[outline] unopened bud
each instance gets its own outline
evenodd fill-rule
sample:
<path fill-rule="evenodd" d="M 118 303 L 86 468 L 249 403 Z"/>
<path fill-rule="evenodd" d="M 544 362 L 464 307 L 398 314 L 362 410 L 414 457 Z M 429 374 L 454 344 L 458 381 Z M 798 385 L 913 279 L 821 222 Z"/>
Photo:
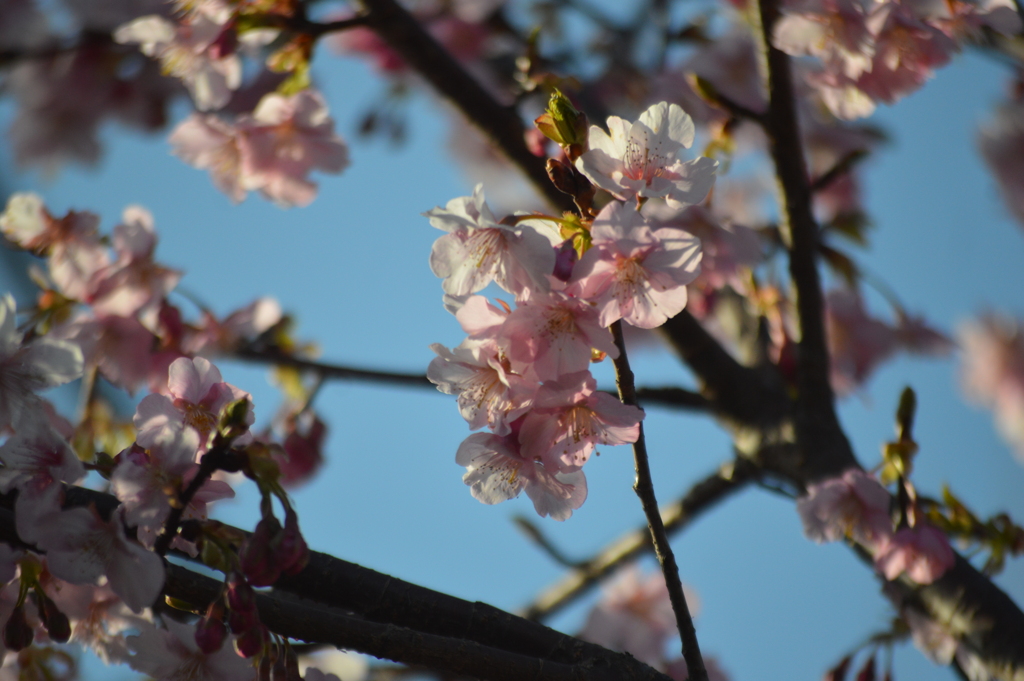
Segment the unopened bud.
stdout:
<path fill-rule="evenodd" d="M 248 537 L 239 551 L 239 567 L 251 585 L 259 587 L 272 585 L 280 575 L 281 570 L 275 549 L 280 540 L 282 529 L 278 520 L 273 515 L 262 518 L 252 535 Z"/>
<path fill-rule="evenodd" d="M 572 239 L 566 239 L 556 251 L 556 258 L 553 276 L 562 281 L 568 281 L 571 277 L 573 268 L 578 259 L 578 255 Z"/>
<path fill-rule="evenodd" d="M 19 651 L 31 645 L 34 637 L 34 633 L 32 628 L 28 622 L 23 605 L 18 605 L 12 612 L 3 630 L 3 641 L 6 648 L 12 651 Z"/>
<path fill-rule="evenodd" d="M 245 577 L 237 572 L 232 572 L 227 579 L 227 601 L 229 609 L 233 612 L 247 615 L 256 613 L 256 595 L 250 584 L 246 581 Z"/>
<path fill-rule="evenodd" d="M 281 571 L 290 575 L 297 574 L 308 564 L 310 556 L 309 550 L 299 528 L 297 514 L 289 508 L 286 512 L 285 525 L 278 544 L 276 554 L 276 560 Z"/>
<path fill-rule="evenodd" d="M 236 649 L 239 655 L 246 658 L 251 658 L 261 652 L 268 637 L 266 629 L 261 624 L 250 628 L 235 639 L 235 643 Z"/>
<path fill-rule="evenodd" d="M 65 643 L 69 640 L 71 633 L 69 619 L 45 593 L 38 586 L 34 591 L 39 615 L 50 639 L 57 643 Z"/>
<path fill-rule="evenodd" d="M 227 627 L 223 620 L 223 613 L 219 603 L 215 603 L 209 607 L 205 616 L 199 623 L 194 636 L 196 644 L 202 652 L 209 655 L 219 650 L 227 637 Z"/>
<path fill-rule="evenodd" d="M 570 158 L 575 158 L 586 148 L 588 135 L 588 125 L 586 116 L 577 110 L 569 99 L 556 88 L 550 98 L 546 112 L 535 120 L 535 124 L 541 132 L 564 148 L 575 147 L 576 154 L 570 154 Z"/>
<path fill-rule="evenodd" d="M 236 438 L 243 434 L 248 428 L 251 421 L 251 404 L 248 398 L 241 398 L 226 405 L 221 412 L 219 427 L 220 432 L 227 438 L 232 439 Z"/>

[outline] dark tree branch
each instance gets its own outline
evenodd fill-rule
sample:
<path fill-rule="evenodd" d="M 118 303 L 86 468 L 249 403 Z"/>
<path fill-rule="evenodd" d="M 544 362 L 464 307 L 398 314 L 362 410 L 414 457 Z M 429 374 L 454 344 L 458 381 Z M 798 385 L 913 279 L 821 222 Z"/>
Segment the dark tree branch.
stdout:
<path fill-rule="evenodd" d="M 643 425 L 641 420 L 637 440 L 633 443 L 633 447 L 636 476 L 633 488 L 640 500 L 647 520 L 655 552 L 662 569 L 682 642 L 682 651 L 690 677 L 695 681 L 708 681 L 707 673 L 700 650 L 692 619 L 681 583 L 678 569 L 657 502 L 646 447 Z M 614 360 L 614 364 L 620 399 L 625 405 L 638 406 L 633 374 L 630 367 L 623 335 L 621 321 L 615 321 L 611 328 L 619 354 Z"/>
<path fill-rule="evenodd" d="M 281 353 L 271 349 L 247 348 L 243 347 L 231 353 L 229 357 L 249 362 L 291 367 L 308 371 L 325 379 L 362 381 L 421 388 L 437 389 L 423 374 L 379 371 L 326 363 L 301 358 Z M 711 405 L 707 399 L 698 393 L 675 387 L 661 387 L 659 388 L 637 388 L 637 395 L 642 402 L 669 407 L 701 411 L 711 411 Z"/>
<path fill-rule="evenodd" d="M 611 671 L 594 660 L 582 660 L 575 664 L 560 663 L 489 647 L 465 639 L 431 634 L 404 627 L 370 621 L 286 593 L 273 591 L 256 593 L 256 602 L 261 622 L 280 635 L 301 641 L 332 644 L 337 647 L 366 653 L 376 657 L 429 668 L 440 672 L 493 681 L 521 681 L 526 678 L 541 681 L 616 681 L 620 679 L 668 679 L 636 662 L 634 674 L 625 677 Z M 220 582 L 177 565 L 168 565 L 165 594 L 202 609 L 219 597 L 222 586 Z"/>
<path fill-rule="evenodd" d="M 824 301 L 817 264 L 819 230 L 812 213 L 811 192 L 799 128 L 789 57 L 771 45 L 772 28 L 780 13 L 774 0 L 758 0 L 761 17 L 759 39 L 767 72 L 769 103 L 764 119 L 764 128 L 769 141 L 769 152 L 775 166 L 780 192 L 780 226 L 789 250 L 789 270 L 795 288 L 800 336 L 797 369 L 797 391 L 795 415 L 796 439 L 810 481 L 831 476 L 857 464 L 849 443 L 839 423 L 834 406 L 834 397 L 830 382 L 829 357 L 824 321 Z"/>
<path fill-rule="evenodd" d="M 533 155 L 527 147 L 524 136 L 525 128 L 514 108 L 501 105 L 428 33 L 423 29 L 412 15 L 393 0 L 357 0 L 367 18 L 369 27 L 373 30 L 414 69 L 455 106 L 470 122 L 478 127 L 510 161 L 522 171 L 540 193 L 561 210 L 570 211 L 575 209 L 571 197 L 561 193 L 550 182 L 546 169 L 546 160 Z"/>
<path fill-rule="evenodd" d="M 650 528 L 645 524 L 615 540 L 591 558 L 579 564 L 560 580 L 542 592 L 523 612 L 523 616 L 532 620 L 542 620 L 555 614 L 585 594 L 615 569 L 652 549 Z M 660 511 L 667 534 L 683 530 L 706 511 L 743 488 L 760 474 L 757 467 L 744 458 L 725 465 L 693 486 L 683 497 Z"/>

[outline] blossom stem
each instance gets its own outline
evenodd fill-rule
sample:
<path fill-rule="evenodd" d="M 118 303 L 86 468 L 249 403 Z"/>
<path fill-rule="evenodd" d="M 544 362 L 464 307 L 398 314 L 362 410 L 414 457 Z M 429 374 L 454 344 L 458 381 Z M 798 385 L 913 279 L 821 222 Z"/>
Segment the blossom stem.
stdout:
<path fill-rule="evenodd" d="M 195 475 L 186 487 L 180 493 L 172 506 L 163 528 L 154 545 L 154 552 L 161 556 L 165 556 L 177 533 L 185 511 L 198 491 L 210 478 L 216 471 L 224 467 L 226 457 L 231 441 L 218 434 L 212 446 L 203 456 L 200 462 L 200 466 Z"/>
<path fill-rule="evenodd" d="M 682 652 L 692 681 L 708 681 L 707 673 L 701 654 L 692 619 L 683 590 L 677 565 L 657 502 L 647 452 L 642 420 L 639 425 L 639 435 L 633 446 L 636 476 L 633 488 L 640 500 L 649 526 L 656 555 L 662 568 L 682 642 Z M 624 404 L 638 406 L 634 378 L 627 357 L 621 322 L 617 321 L 610 326 L 620 355 L 614 361 L 619 397 Z"/>

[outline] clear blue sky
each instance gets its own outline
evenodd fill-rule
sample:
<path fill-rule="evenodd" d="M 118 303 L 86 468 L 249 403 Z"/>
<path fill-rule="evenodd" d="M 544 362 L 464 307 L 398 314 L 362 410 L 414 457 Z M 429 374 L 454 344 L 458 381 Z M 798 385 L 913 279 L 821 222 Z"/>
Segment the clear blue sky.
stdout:
<path fill-rule="evenodd" d="M 153 212 L 160 235 L 158 258 L 187 272 L 182 285 L 223 314 L 265 294 L 275 296 L 298 320 L 299 336 L 319 342 L 328 361 L 395 370 L 424 371 L 432 356 L 429 343 L 457 344 L 461 330 L 441 306 L 441 287 L 426 265 L 430 247 L 438 234 L 419 213 L 471 191 L 474 179 L 463 176 L 445 149 L 448 127 L 431 97 L 414 98 L 410 142 L 400 149 L 352 140 L 352 166 L 340 177 L 321 177 L 321 195 L 309 208 L 283 211 L 254 196 L 236 208 L 212 186 L 207 176 L 169 155 L 165 140 L 106 129 L 107 154 L 98 169 L 68 168 L 51 180 L 32 175 L 6 176 L 12 188 L 38 190 L 56 213 L 71 208 L 97 211 L 109 231 L 127 204 L 140 203 Z M 429 587 L 514 610 L 563 572 L 512 527 L 512 514 L 533 516 L 569 555 L 584 557 L 642 521 L 628 448 L 608 448 L 588 465 L 588 502 L 565 523 L 537 519 L 527 498 L 490 508 L 472 500 L 453 459 L 457 446 L 468 433 L 452 398 L 431 392 L 338 383 L 327 385 L 316 403 L 330 426 L 327 467 L 318 479 L 295 495 L 311 547 Z M 990 307 L 1024 315 L 1024 232 L 1011 221 L 974 149 L 975 130 L 1000 95 L 1005 71 L 991 61 L 967 54 L 945 70 L 924 90 L 874 117 L 892 134 L 893 142 L 865 166 L 868 209 L 878 226 L 862 262 L 892 285 L 910 308 L 948 331 L 968 315 Z M 792 503 L 753 488 L 715 510 L 674 541 L 684 581 L 698 592 L 703 607 L 696 623 L 704 652 L 717 656 L 736 681 L 817 679 L 845 650 L 886 622 L 890 612 L 871 573 L 841 546 L 817 546 L 804 539 Z M 881 443 L 892 436 L 892 413 L 901 387 L 909 382 L 919 394 L 917 485 L 924 493 L 936 493 L 946 481 L 983 516 L 1005 509 L 1024 522 L 1024 470 L 994 433 L 990 414 L 965 405 L 958 395 L 955 359 L 932 361 L 900 359 L 883 367 L 863 394 L 844 402 L 841 414 L 863 463 L 873 466 Z M 713 423 L 652 408 L 646 425 L 659 498 L 668 502 L 731 455 L 728 438 Z M 361 64 L 323 53 L 315 71 L 342 133 L 351 140 L 355 117 L 384 87 Z M 227 380 L 254 394 L 258 420 L 268 419 L 278 399 L 259 368 L 221 362 Z M 666 353 L 644 353 L 634 359 L 640 384 L 692 386 L 690 376 Z M 908 647 L 897 651 L 896 675 L 901 681 L 954 678 Z M 225 521 L 251 527 L 257 518 L 256 497 L 248 490 L 216 512 Z M 1024 603 L 1024 567 L 1013 561 L 997 582 Z M 571 633 L 586 613 L 578 606 L 553 623 Z M 0 122 L 6 127 L 12 112 L 8 103 L 0 106 Z M 5 168 L 14 167 L 6 147 L 0 153 Z"/>

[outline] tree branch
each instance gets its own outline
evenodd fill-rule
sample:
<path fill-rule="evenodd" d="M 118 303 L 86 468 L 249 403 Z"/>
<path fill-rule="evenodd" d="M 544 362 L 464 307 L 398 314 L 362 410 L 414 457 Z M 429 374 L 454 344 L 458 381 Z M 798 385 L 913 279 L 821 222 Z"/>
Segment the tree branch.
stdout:
<path fill-rule="evenodd" d="M 603 578 L 617 568 L 652 549 L 650 528 L 645 524 L 615 540 L 595 555 L 580 564 L 540 594 L 523 612 L 524 618 L 540 621 L 555 614 L 585 594 Z M 758 467 L 746 460 L 741 458 L 722 466 L 716 471 L 694 485 L 683 497 L 661 510 L 661 516 L 667 533 L 674 533 L 684 529 L 705 512 L 734 493 L 742 489 L 759 475 Z"/>
<path fill-rule="evenodd" d="M 824 324 L 824 302 L 816 259 L 819 243 L 819 230 L 812 213 L 811 192 L 798 123 L 789 57 L 771 45 L 772 28 L 779 15 L 775 0 L 758 0 L 761 22 L 758 36 L 767 73 L 769 104 L 763 120 L 780 190 L 780 226 L 789 251 L 789 270 L 795 288 L 800 336 L 797 364 L 797 387 L 795 421 L 797 445 L 803 458 L 809 481 L 829 477 L 847 468 L 858 465 L 837 417 L 830 380 L 829 357 Z"/>
<path fill-rule="evenodd" d="M 521 681 L 526 678 L 541 681 L 615 681 L 619 679 L 668 679 L 635 662 L 634 674 L 622 676 L 586 658 L 574 664 L 559 663 L 481 645 L 468 640 L 425 633 L 404 627 L 368 621 L 334 609 L 281 592 L 257 592 L 256 602 L 261 622 L 277 634 L 301 641 L 332 644 L 337 647 L 366 653 L 376 657 L 429 668 L 440 672 L 493 681 Z M 167 565 L 166 595 L 202 609 L 220 596 L 221 582 L 176 565 Z"/>
<path fill-rule="evenodd" d="M 643 425 L 641 420 L 637 440 L 633 443 L 633 447 L 636 476 L 633 488 L 640 500 L 647 519 L 655 552 L 663 572 L 670 599 L 682 641 L 682 651 L 689 673 L 689 678 L 695 681 L 708 681 L 707 673 L 700 650 L 692 619 L 683 590 L 676 562 L 657 503 L 646 447 Z M 638 406 L 633 374 L 630 367 L 623 336 L 621 321 L 615 321 L 611 328 L 619 354 L 613 361 L 615 369 L 620 399 L 625 405 Z"/>
<path fill-rule="evenodd" d="M 477 126 L 512 163 L 518 167 L 545 198 L 561 210 L 573 210 L 574 205 L 570 196 L 560 193 L 550 182 L 546 170 L 546 160 L 533 155 L 527 147 L 524 136 L 525 130 L 523 123 L 513 107 L 502 106 L 428 33 L 423 29 L 412 15 L 393 0 L 357 0 L 368 20 L 368 26 L 464 115 L 468 121 Z"/>

